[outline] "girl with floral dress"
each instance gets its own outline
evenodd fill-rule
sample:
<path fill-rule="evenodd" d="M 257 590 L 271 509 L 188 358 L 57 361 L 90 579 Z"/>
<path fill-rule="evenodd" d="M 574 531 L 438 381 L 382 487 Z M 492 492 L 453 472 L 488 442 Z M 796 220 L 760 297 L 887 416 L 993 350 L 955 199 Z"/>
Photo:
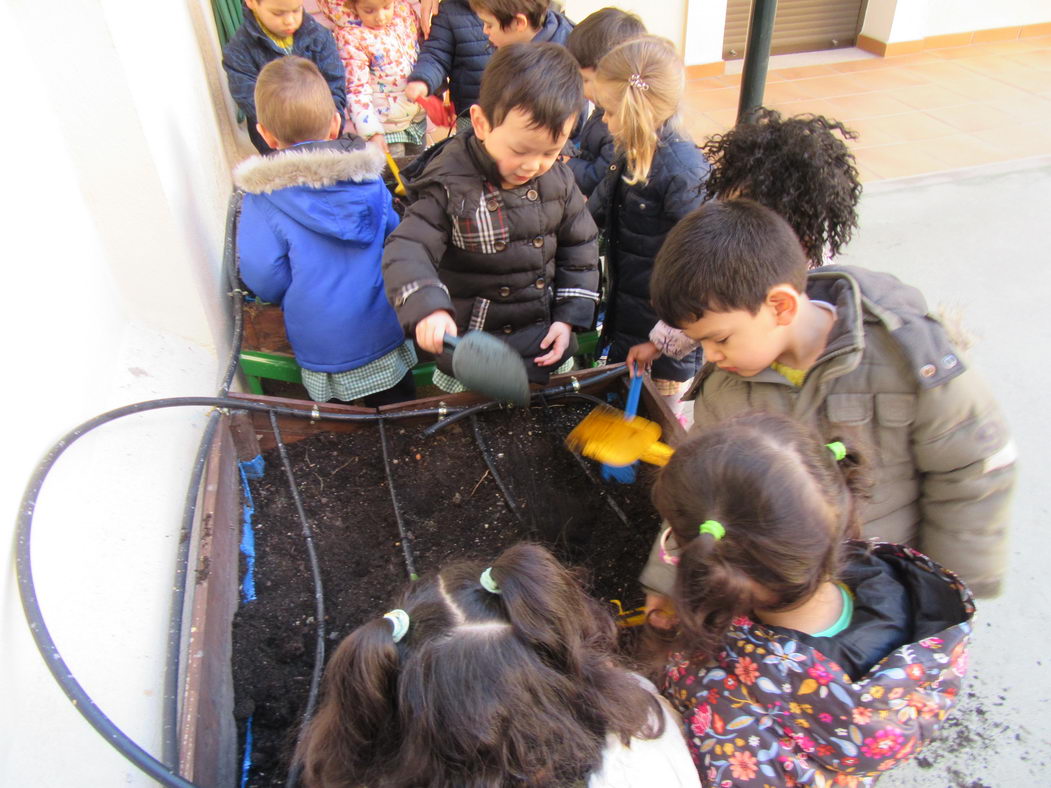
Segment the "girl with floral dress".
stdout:
<path fill-rule="evenodd" d="M 407 79 L 417 61 L 420 39 L 419 4 L 403 0 L 319 0 L 319 6 L 334 23 L 334 36 L 346 70 L 347 115 L 355 133 L 396 157 L 417 154 L 422 149 L 427 127 L 426 112 L 420 105 L 406 98 L 404 93 Z"/>
<path fill-rule="evenodd" d="M 847 540 L 856 530 L 859 468 L 843 443 L 821 444 L 806 428 L 779 414 L 751 413 L 712 428 L 679 447 L 654 484 L 653 498 L 668 526 L 659 543 L 660 558 L 677 566 L 675 596 L 678 630 L 669 646 L 662 691 L 683 715 L 688 742 L 704 786 L 870 786 L 882 774 L 915 755 L 932 736 L 955 704 L 965 668 L 974 607 L 971 594 L 957 577 L 908 546 Z"/>

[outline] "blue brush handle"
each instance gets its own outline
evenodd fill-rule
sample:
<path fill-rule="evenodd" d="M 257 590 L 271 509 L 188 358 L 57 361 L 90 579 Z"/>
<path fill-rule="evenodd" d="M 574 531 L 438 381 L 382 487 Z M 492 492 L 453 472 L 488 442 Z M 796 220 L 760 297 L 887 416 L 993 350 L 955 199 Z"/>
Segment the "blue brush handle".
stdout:
<path fill-rule="evenodd" d="M 631 381 L 625 411 L 626 419 L 630 420 L 635 417 L 640 399 L 643 379 L 638 373 L 636 364 L 636 373 Z"/>

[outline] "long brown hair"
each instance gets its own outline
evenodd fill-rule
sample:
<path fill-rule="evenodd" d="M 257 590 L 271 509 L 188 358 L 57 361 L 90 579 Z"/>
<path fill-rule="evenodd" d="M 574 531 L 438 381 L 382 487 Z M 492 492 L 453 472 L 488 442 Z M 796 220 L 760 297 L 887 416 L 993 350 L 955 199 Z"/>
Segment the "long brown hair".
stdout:
<path fill-rule="evenodd" d="M 600 60 L 596 69 L 596 83 L 610 91 L 619 102 L 616 112 L 620 130 L 613 136 L 617 150 L 625 153 L 627 160 L 625 183 L 632 184 L 647 181 L 659 140 L 660 129 L 676 116 L 684 88 L 685 73 L 681 58 L 669 40 L 653 35 L 643 35 L 618 45 Z"/>
<path fill-rule="evenodd" d="M 773 610 L 789 609 L 810 598 L 821 583 L 838 578 L 845 540 L 858 535 L 857 501 L 863 485 L 858 458 L 851 454 L 838 463 L 833 452 L 807 428 L 786 416 L 755 411 L 724 422 L 680 446 L 654 483 L 653 498 L 658 511 L 671 527 L 680 550 L 674 597 L 680 628 L 678 642 L 673 645 L 710 658 L 716 654 L 735 616 L 750 615 L 756 607 Z M 710 519 L 719 522 L 726 532 L 720 539 L 699 531 L 699 526 Z"/>
<path fill-rule="evenodd" d="M 541 546 L 521 543 L 502 553 L 489 570 L 500 593 L 488 592 L 479 581 L 486 564 L 471 562 L 456 564 L 409 586 L 398 605 L 411 617 L 407 634 L 395 644 L 390 621 L 377 617 L 354 631 L 339 646 L 326 669 L 321 705 L 295 753 L 308 786 L 464 786 L 473 787 L 562 785 L 585 779 L 601 762 L 607 733 L 627 742 L 631 737 L 652 738 L 663 733 L 663 719 L 655 699 L 612 657 L 616 629 L 608 612 L 584 593 L 575 576 Z"/>

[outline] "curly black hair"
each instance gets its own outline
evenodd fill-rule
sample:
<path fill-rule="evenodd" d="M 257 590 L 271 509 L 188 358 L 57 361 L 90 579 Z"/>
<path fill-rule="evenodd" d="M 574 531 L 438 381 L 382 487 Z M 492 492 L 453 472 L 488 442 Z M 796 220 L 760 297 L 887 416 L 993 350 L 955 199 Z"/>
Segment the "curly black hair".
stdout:
<path fill-rule="evenodd" d="M 857 139 L 857 133 L 837 121 L 807 113 L 785 119 L 775 109 L 759 108 L 744 122 L 724 134 L 712 136 L 702 148 L 713 166 L 707 184 L 707 199 L 741 196 L 750 198 L 775 211 L 787 221 L 799 238 L 812 267 L 823 264 L 825 250 L 833 257 L 848 243 L 857 224 L 856 207 L 862 191 L 854 158 L 844 141 L 833 133 L 838 131 L 846 140 Z"/>

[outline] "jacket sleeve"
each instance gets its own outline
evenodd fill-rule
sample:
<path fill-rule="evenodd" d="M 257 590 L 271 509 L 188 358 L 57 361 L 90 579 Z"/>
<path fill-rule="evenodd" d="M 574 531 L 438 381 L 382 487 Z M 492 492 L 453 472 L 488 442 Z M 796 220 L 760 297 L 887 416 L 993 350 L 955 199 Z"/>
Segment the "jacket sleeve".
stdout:
<path fill-rule="evenodd" d="M 387 295 L 407 336 L 412 335 L 418 322 L 435 311 L 445 309 L 455 318 L 455 311 L 447 289 L 439 278 L 438 267 L 447 247 L 452 223 L 447 212 L 447 197 L 442 186 L 432 185 L 422 191 L 418 199 L 413 203 L 400 223 L 387 239 L 383 256 L 383 273 Z"/>
<path fill-rule="evenodd" d="M 704 193 L 704 178 L 697 173 L 674 174 L 669 182 L 663 201 L 663 214 L 670 221 L 677 222 L 702 204 Z"/>
<path fill-rule="evenodd" d="M 614 145 L 612 137 L 607 136 L 597 154 L 576 157 L 569 159 L 567 163 L 572 170 L 578 186 L 585 196 L 590 196 L 605 177 L 615 156 Z"/>
<path fill-rule="evenodd" d="M 370 58 L 356 32 L 359 28 L 353 28 L 341 33 L 343 46 L 342 50 L 346 58 L 344 62 L 346 69 L 346 90 L 348 101 L 348 114 L 356 133 L 364 139 L 384 131 L 373 103 L 373 97 L 369 64 Z"/>
<path fill-rule="evenodd" d="M 222 64 L 227 75 L 230 93 L 238 106 L 250 121 L 254 123 L 257 117 L 254 104 L 254 89 L 259 70 L 245 49 L 245 39 L 239 30 L 223 50 Z"/>
<path fill-rule="evenodd" d="M 680 329 L 671 326 L 659 319 L 649 333 L 649 339 L 658 349 L 662 354 L 676 359 L 680 359 L 698 348 L 699 344 L 690 338 Z"/>
<path fill-rule="evenodd" d="M 585 330 L 591 327 L 599 297 L 599 283 L 597 229 L 588 211 L 584 198 L 570 174 L 566 172 L 567 193 L 563 217 L 557 232 L 557 246 L 555 258 L 555 302 L 551 319 Z"/>
<path fill-rule="evenodd" d="M 337 110 L 343 116 L 346 112 L 347 104 L 346 81 L 346 72 L 333 36 L 329 30 L 316 23 L 319 28 L 318 35 L 318 46 L 315 63 L 328 84 Z"/>
<path fill-rule="evenodd" d="M 994 596 L 999 593 L 1007 560 L 1010 502 L 1015 480 L 1015 447 L 1002 414 L 982 378 L 973 370 L 968 370 L 948 382 L 919 392 L 911 442 L 922 485 L 920 502 L 923 518 L 919 532 L 920 550 L 959 575 L 977 596 Z"/>
<path fill-rule="evenodd" d="M 422 44 L 416 64 L 407 81 L 421 81 L 427 83 L 429 95 L 434 95 L 451 75 L 454 52 L 456 47 L 455 32 L 452 27 L 453 22 L 448 11 L 440 7 L 438 13 L 432 17 L 430 34 Z M 466 108 L 456 108 L 460 111 Z"/>
<path fill-rule="evenodd" d="M 241 277 L 256 295 L 267 302 L 280 305 L 291 282 L 291 269 L 289 259 L 289 244 L 268 221 L 264 209 L 249 194 L 244 201 L 238 224 L 237 238 Z"/>

